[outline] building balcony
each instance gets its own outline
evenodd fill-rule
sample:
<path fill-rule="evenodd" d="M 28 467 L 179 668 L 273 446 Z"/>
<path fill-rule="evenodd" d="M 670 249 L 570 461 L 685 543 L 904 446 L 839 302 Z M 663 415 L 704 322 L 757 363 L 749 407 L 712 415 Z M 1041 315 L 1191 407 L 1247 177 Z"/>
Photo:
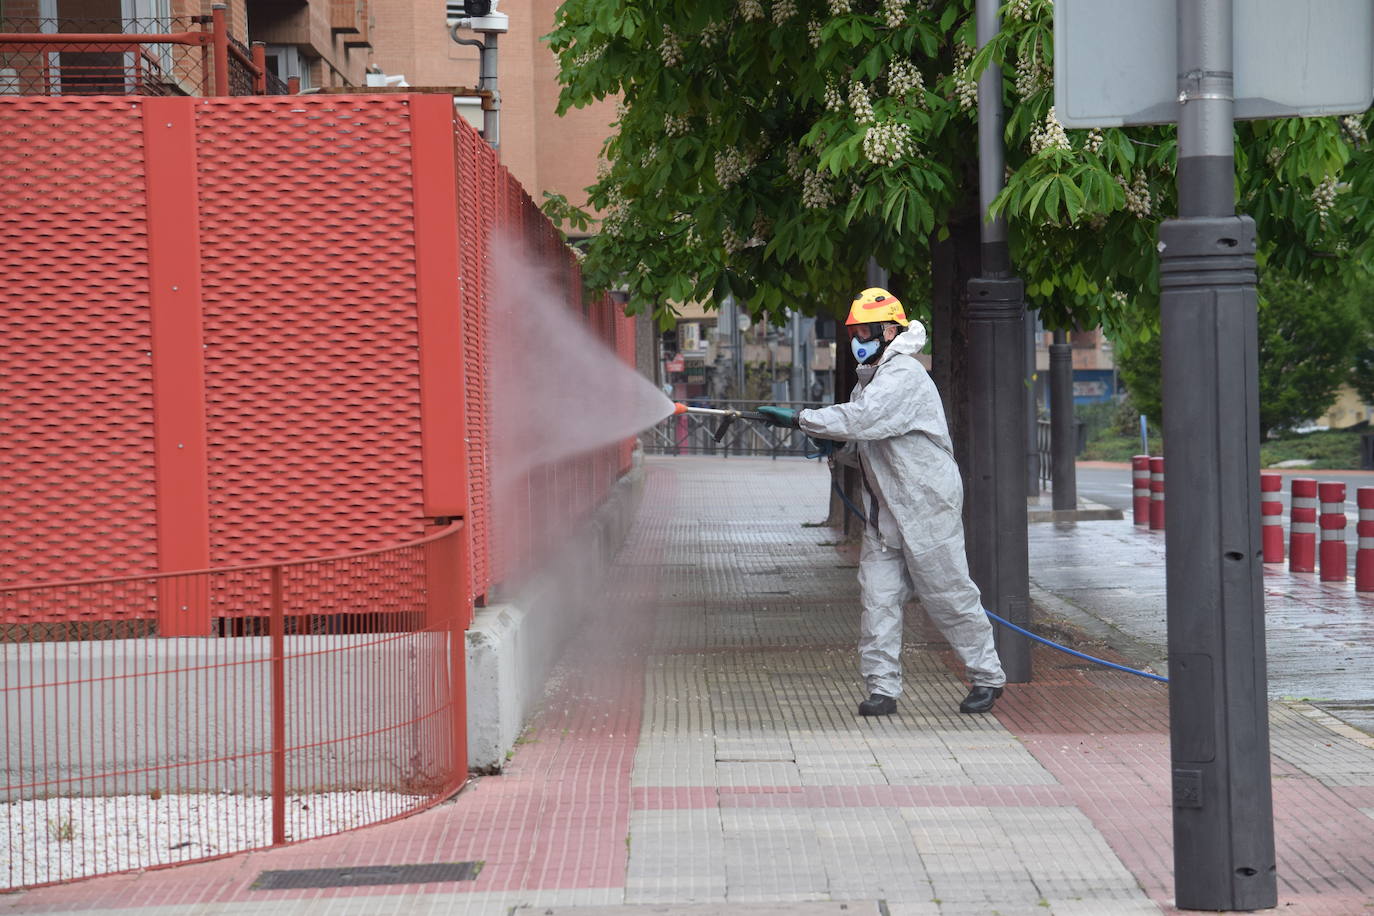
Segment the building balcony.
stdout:
<path fill-rule="evenodd" d="M 0 18 L 0 95 L 50 96 L 67 95 L 214 96 L 288 94 L 289 86 L 268 72 L 261 44 L 249 49 L 230 37 L 223 9 L 216 9 L 213 15 L 182 18 L 111 19 Z"/>

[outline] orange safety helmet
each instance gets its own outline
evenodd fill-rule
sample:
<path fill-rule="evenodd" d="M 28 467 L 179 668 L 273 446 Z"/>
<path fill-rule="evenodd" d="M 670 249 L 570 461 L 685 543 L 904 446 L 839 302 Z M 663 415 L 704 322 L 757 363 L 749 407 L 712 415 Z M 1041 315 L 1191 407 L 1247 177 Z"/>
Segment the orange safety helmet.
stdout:
<path fill-rule="evenodd" d="M 909 324 L 902 305 L 894 295 L 882 288 L 870 288 L 862 291 L 853 301 L 845 324 L 848 326 L 878 322 L 896 322 L 904 327 Z"/>

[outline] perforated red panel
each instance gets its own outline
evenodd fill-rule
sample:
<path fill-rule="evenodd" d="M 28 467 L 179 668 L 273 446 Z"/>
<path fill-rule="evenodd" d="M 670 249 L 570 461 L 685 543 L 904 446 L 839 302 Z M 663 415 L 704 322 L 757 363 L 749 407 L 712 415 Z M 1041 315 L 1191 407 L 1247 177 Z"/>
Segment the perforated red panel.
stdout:
<path fill-rule="evenodd" d="M 422 532 L 418 340 L 414 276 L 413 195 L 406 99 L 394 97 L 324 96 L 206 100 L 197 113 L 203 272 L 212 562 L 223 565 L 376 547 L 415 537 Z"/>
<path fill-rule="evenodd" d="M 459 218 L 461 252 L 460 277 L 464 335 L 463 352 L 468 431 L 469 529 L 471 544 L 471 598 L 485 594 L 491 582 L 490 530 L 491 486 L 487 433 L 490 420 L 487 401 L 486 322 L 485 294 L 487 286 L 488 245 L 495 219 L 494 207 L 496 160 L 493 151 L 468 124 L 460 119 L 457 123 L 455 139 L 459 189 Z"/>
<path fill-rule="evenodd" d="M 110 98 L 0 98 L 0 299 L 4 313 L 0 338 L 0 583 L 44 581 L 151 571 L 156 567 L 152 388 L 141 112 L 132 104 Z M 146 614 L 148 608 L 112 607 L 67 608 L 66 618 L 113 618 Z"/>

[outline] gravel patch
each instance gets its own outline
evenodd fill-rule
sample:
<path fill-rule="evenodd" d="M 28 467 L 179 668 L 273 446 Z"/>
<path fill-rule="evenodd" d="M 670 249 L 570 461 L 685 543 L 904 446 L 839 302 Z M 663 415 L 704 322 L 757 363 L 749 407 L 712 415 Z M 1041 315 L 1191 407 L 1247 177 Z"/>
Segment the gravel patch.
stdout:
<path fill-rule="evenodd" d="M 271 845 L 271 800 L 267 797 L 207 793 L 163 796 L 63 797 L 0 804 L 0 890 L 204 858 Z M 328 835 L 400 815 L 429 801 L 429 797 L 370 791 L 313 794 L 287 797 L 286 837 L 294 841 Z"/>

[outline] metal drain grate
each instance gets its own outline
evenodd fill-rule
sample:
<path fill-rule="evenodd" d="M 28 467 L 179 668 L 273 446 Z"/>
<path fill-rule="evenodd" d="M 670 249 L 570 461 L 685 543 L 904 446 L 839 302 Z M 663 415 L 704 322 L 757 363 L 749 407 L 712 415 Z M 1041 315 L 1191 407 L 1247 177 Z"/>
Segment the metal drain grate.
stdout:
<path fill-rule="evenodd" d="M 480 861 L 397 865 L 263 871 L 250 887 L 254 890 L 297 889 L 432 883 L 437 882 L 468 881 L 476 878 L 484 863 Z"/>

